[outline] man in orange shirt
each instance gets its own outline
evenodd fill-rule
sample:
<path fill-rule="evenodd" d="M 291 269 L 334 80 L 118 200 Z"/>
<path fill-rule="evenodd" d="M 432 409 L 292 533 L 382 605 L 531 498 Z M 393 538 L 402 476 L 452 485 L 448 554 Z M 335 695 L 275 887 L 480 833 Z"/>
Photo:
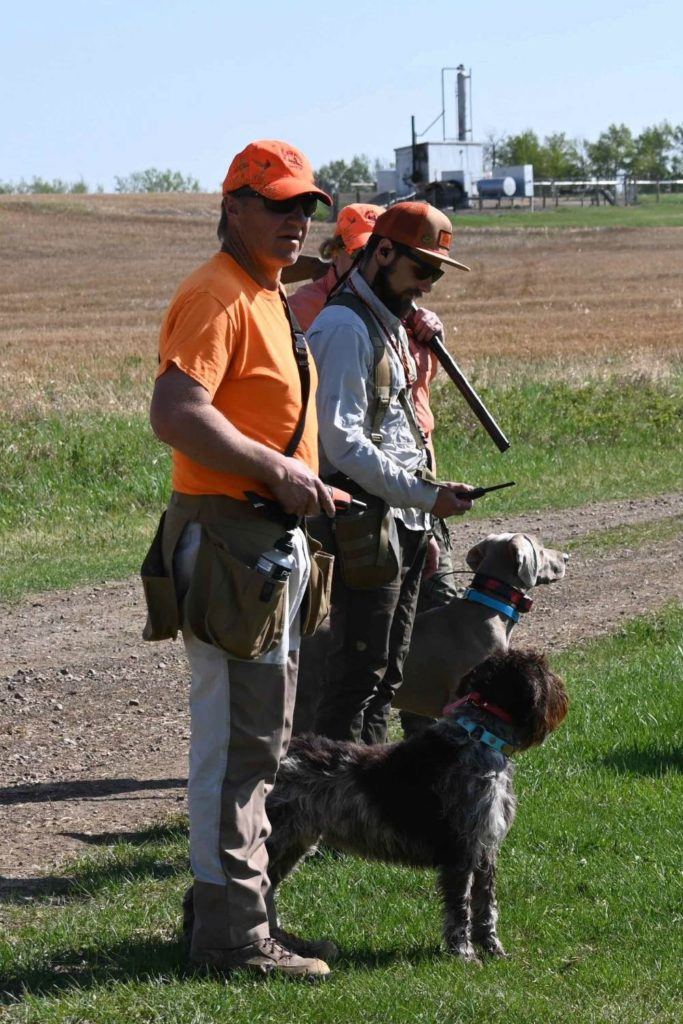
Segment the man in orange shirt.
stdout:
<path fill-rule="evenodd" d="M 330 198 L 316 187 L 307 157 L 287 143 L 269 140 L 252 143 L 233 159 L 224 182 L 218 253 L 180 284 L 161 329 L 158 372 L 149 416 L 156 435 L 173 448 L 173 491 L 161 533 L 162 562 L 173 588 L 192 676 L 189 780 L 190 854 L 194 883 L 186 901 L 194 910 L 190 960 L 225 971 L 239 968 L 317 978 L 330 972 L 318 953 L 335 951 L 331 943 L 307 943 L 279 930 L 268 884 L 266 842 L 270 829 L 264 805 L 289 740 L 296 683 L 301 616 L 311 565 L 304 534 L 292 525 L 303 516 L 335 511 L 328 492 L 318 476 L 314 365 L 292 327 L 280 283 L 280 269 L 297 261 L 318 199 L 330 205 Z M 251 491 L 280 506 L 280 513 L 266 519 L 245 498 Z M 309 362 L 311 400 L 305 408 L 302 364 Z"/>

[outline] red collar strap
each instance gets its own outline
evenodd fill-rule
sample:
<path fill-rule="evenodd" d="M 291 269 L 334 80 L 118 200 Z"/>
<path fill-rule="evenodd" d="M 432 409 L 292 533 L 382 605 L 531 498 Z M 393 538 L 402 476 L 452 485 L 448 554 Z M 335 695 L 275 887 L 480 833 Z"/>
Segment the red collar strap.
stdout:
<path fill-rule="evenodd" d="M 502 599 L 511 605 L 520 612 L 526 612 L 530 611 L 534 601 L 527 597 L 522 591 L 494 578 L 479 574 L 475 574 L 470 588 Z"/>
<path fill-rule="evenodd" d="M 472 692 L 452 703 L 445 706 L 442 711 L 443 716 L 451 715 L 455 710 L 465 704 L 472 704 L 481 709 L 493 715 L 506 723 L 512 724 L 513 720 L 510 714 L 498 706 L 493 704 L 484 698 L 477 692 Z"/>

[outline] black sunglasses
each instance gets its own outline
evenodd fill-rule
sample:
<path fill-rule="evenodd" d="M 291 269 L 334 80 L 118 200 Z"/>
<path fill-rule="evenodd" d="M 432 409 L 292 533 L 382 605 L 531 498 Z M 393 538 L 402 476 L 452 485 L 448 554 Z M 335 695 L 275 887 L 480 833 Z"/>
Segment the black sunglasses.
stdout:
<path fill-rule="evenodd" d="M 430 279 L 434 283 L 442 278 L 445 272 L 444 270 L 422 259 L 409 247 L 399 243 L 394 243 L 394 247 L 400 254 L 405 256 L 416 266 L 415 275 L 416 279 L 422 281 Z"/>
<path fill-rule="evenodd" d="M 245 186 L 231 193 L 236 196 L 245 196 L 259 198 L 268 211 L 281 215 L 292 213 L 298 207 L 300 207 L 306 219 L 312 217 L 317 207 L 318 198 L 315 194 L 305 193 L 287 199 L 277 200 L 267 198 L 249 187 Z"/>

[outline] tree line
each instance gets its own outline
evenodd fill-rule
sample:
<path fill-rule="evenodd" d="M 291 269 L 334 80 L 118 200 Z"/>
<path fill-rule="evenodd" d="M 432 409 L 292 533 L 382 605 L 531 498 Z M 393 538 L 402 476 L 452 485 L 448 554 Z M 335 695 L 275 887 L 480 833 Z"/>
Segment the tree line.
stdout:
<path fill-rule="evenodd" d="M 488 136 L 485 145 L 485 158 L 490 166 L 533 164 L 535 178 L 539 180 L 550 179 L 555 180 L 597 178 L 613 178 L 621 171 L 639 179 L 659 180 L 683 178 L 683 124 L 671 125 L 667 120 L 658 124 L 646 127 L 637 136 L 624 124 L 611 124 L 595 141 L 570 139 L 562 132 L 547 135 L 542 142 L 534 131 L 528 130 L 516 135 L 497 137 L 493 133 Z"/>
<path fill-rule="evenodd" d="M 532 164 L 536 180 L 582 180 L 593 177 L 614 178 L 620 171 L 640 179 L 661 180 L 683 178 L 683 124 L 675 125 L 665 121 L 645 128 L 636 136 L 626 124 L 611 124 L 595 141 L 571 139 L 563 132 L 550 133 L 541 140 L 533 129 L 507 136 L 489 133 L 484 144 L 484 158 L 486 167 Z M 357 183 L 374 181 L 383 163 L 360 153 L 348 162 L 340 158 L 323 165 L 314 174 L 319 186 L 332 193 L 351 192 Z M 201 192 L 197 178 L 170 169 L 162 170 L 153 167 L 114 179 L 117 193 Z M 0 182 L 0 194 L 89 193 L 91 188 L 81 179 L 75 182 L 35 177 L 30 181 Z M 104 192 L 101 185 L 95 191 Z"/>
<path fill-rule="evenodd" d="M 200 182 L 195 178 L 170 169 L 162 170 L 153 167 L 142 171 L 136 171 L 127 176 L 115 176 L 115 191 L 119 193 L 200 192 Z M 7 182 L 0 181 L 0 194 L 86 194 L 91 191 L 87 183 L 82 180 L 70 182 L 57 178 L 48 180 L 35 176 L 31 181 Z M 104 188 L 99 184 L 94 191 L 98 193 L 104 192 Z"/>

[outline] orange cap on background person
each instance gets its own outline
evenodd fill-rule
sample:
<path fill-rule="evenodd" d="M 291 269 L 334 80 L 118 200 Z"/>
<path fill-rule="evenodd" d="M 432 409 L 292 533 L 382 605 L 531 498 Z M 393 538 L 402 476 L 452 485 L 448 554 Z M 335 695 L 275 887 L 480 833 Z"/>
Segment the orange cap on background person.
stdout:
<path fill-rule="evenodd" d="M 339 213 L 336 224 L 336 234 L 341 236 L 346 251 L 351 255 L 366 245 L 374 229 L 377 219 L 385 212 L 384 207 L 371 204 L 356 203 L 347 205 Z"/>
<path fill-rule="evenodd" d="M 328 206 L 332 205 L 332 198 L 315 184 L 313 168 L 305 155 L 289 143 L 277 140 L 259 140 L 251 143 L 233 158 L 223 183 L 223 195 L 248 187 L 268 199 L 283 200 L 304 194 L 315 195 Z"/>
<path fill-rule="evenodd" d="M 406 201 L 397 203 L 384 212 L 376 221 L 372 234 L 406 246 L 421 254 L 464 271 L 470 271 L 469 267 L 450 257 L 449 253 L 452 242 L 453 230 L 452 223 L 446 214 L 425 202 Z"/>

